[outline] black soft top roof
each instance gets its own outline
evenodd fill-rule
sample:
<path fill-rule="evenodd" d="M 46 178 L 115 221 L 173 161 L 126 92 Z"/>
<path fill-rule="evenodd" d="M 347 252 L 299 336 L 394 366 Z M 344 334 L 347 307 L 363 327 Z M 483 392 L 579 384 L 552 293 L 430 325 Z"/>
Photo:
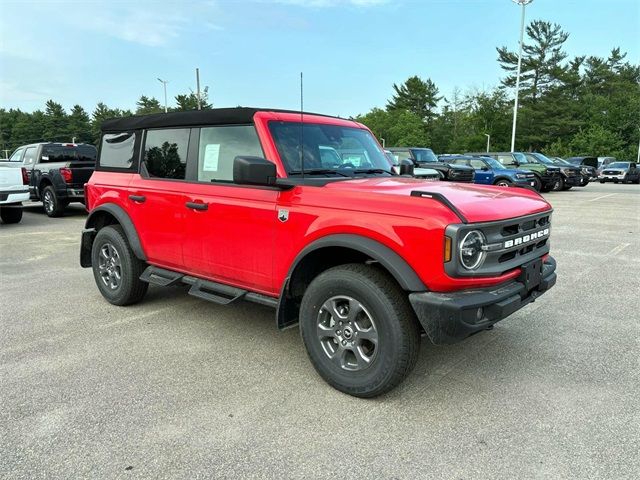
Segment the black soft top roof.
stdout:
<path fill-rule="evenodd" d="M 207 125 L 222 125 L 251 124 L 255 113 L 259 111 L 283 113 L 301 113 L 298 111 L 264 108 L 242 107 L 222 108 L 214 109 L 141 115 L 108 119 L 102 123 L 102 130 L 109 132 L 127 131 L 139 129 Z M 309 115 L 328 116 L 309 112 L 303 112 Z"/>

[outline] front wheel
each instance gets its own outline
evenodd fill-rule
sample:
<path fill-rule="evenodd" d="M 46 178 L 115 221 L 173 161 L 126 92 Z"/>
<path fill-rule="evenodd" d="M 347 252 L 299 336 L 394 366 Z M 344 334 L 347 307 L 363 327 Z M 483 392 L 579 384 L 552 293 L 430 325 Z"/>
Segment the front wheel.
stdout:
<path fill-rule="evenodd" d="M 513 183 L 508 180 L 504 179 L 499 179 L 494 182 L 495 187 L 496 186 L 505 187 L 510 187 L 512 184 Z"/>
<path fill-rule="evenodd" d="M 18 223 L 21 221 L 23 214 L 23 210 L 22 205 L 8 205 L 0 207 L 0 217 L 3 223 L 8 224 L 13 224 Z"/>
<path fill-rule="evenodd" d="M 120 226 L 108 226 L 99 230 L 92 246 L 92 267 L 95 281 L 103 297 L 109 302 L 115 305 L 128 305 L 140 301 L 144 296 L 148 288 L 148 283 L 141 281 L 140 277 L 146 266 L 145 262 L 138 259 L 131 249 L 125 235 Z"/>
<path fill-rule="evenodd" d="M 536 175 L 533 180 L 534 183 L 533 188 L 538 192 L 540 192 L 542 189 L 542 181 Z"/>
<path fill-rule="evenodd" d="M 560 191 L 564 189 L 565 185 L 564 180 L 562 177 L 558 177 L 553 184 L 551 191 Z"/>
<path fill-rule="evenodd" d="M 361 264 L 346 264 L 326 270 L 313 280 L 305 292 L 300 309 L 300 331 L 309 357 L 316 370 L 325 381 L 342 392 L 359 397 L 374 397 L 395 388 L 410 372 L 416 363 L 420 344 L 420 331 L 415 315 L 408 302 L 407 296 L 389 276 L 374 266 Z"/>

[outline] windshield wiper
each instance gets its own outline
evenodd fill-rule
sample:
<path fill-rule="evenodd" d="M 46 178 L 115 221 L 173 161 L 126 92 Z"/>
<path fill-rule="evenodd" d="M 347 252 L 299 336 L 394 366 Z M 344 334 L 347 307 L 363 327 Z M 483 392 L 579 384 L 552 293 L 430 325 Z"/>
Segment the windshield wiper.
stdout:
<path fill-rule="evenodd" d="M 379 168 L 371 168 L 369 169 L 357 169 L 352 172 L 357 173 L 365 173 L 369 174 L 380 173 L 386 173 L 392 175 L 393 175 L 393 173 L 387 170 Z"/>
<path fill-rule="evenodd" d="M 317 174 L 333 174 L 345 177 L 351 177 L 351 175 L 346 174 L 333 169 L 305 169 L 304 174 L 314 175 Z M 301 171 L 291 171 L 288 175 L 301 175 L 304 173 Z"/>

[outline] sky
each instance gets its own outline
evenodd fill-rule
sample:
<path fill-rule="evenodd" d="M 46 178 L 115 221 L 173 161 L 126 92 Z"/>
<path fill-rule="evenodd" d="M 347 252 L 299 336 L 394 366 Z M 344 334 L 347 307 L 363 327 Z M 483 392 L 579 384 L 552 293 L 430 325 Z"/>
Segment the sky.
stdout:
<path fill-rule="evenodd" d="M 169 106 L 175 95 L 195 88 L 195 67 L 200 69 L 201 86 L 209 86 L 211 100 L 216 107 L 249 106 L 295 109 L 300 108 L 299 73 L 304 72 L 304 110 L 348 117 L 364 113 L 375 107 L 383 107 L 392 94 L 392 87 L 413 75 L 432 79 L 446 97 L 454 90 L 489 89 L 499 84 L 502 73 L 497 62 L 496 46 L 517 47 L 520 24 L 520 7 L 509 0 L 297 0 L 122 1 L 116 0 L 54 1 L 0 0 L 0 108 L 43 109 L 47 99 L 54 99 L 68 109 L 78 103 L 90 112 L 99 100 L 111 107 L 135 110 L 135 102 L 141 95 L 154 96 L 163 102 L 163 88 L 157 77 L 168 81 Z M 527 22 L 536 18 L 558 23 L 570 34 L 565 49 L 570 56 L 583 55 L 607 56 L 612 48 L 619 46 L 633 63 L 640 63 L 640 0 L 535 0 L 526 7 Z"/>

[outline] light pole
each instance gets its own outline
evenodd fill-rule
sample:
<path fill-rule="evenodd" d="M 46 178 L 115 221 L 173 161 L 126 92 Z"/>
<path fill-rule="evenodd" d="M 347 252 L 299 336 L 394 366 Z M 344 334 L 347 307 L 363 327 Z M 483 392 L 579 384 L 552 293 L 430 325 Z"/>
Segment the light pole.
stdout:
<path fill-rule="evenodd" d="M 486 150 L 487 154 L 490 150 L 490 134 L 484 134 L 487 138 L 487 143 Z"/>
<path fill-rule="evenodd" d="M 160 79 L 161 78 L 157 78 L 159 82 L 160 82 L 163 84 L 164 90 L 164 105 L 165 103 L 164 110 L 166 114 L 167 112 L 167 88 L 166 84 L 170 82 Z"/>
<path fill-rule="evenodd" d="M 512 131 L 511 148 L 511 152 L 513 152 L 515 148 L 515 139 L 517 116 L 518 102 L 522 57 L 523 43 L 525 19 L 525 7 L 534 0 L 511 0 L 515 3 L 519 4 L 521 7 L 521 25 L 520 34 L 519 51 L 516 82 L 515 96 Z"/>

